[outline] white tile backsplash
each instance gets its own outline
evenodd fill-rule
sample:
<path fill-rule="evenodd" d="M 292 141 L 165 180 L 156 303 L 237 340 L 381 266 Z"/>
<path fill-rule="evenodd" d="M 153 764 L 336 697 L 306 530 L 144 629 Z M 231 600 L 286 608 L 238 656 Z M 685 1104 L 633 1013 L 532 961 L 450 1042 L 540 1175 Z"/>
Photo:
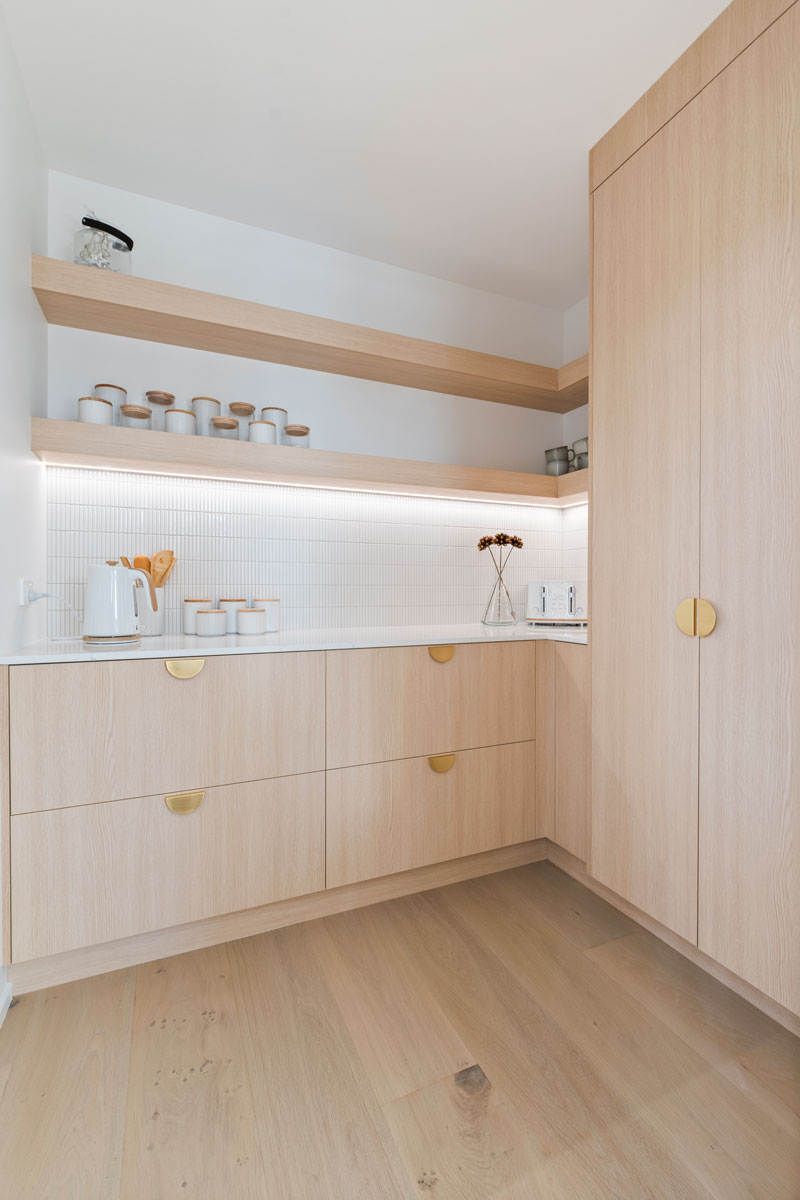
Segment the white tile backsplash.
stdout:
<path fill-rule="evenodd" d="M 223 595 L 279 596 L 283 628 L 460 624 L 479 620 L 494 579 L 488 551 L 477 551 L 478 537 L 501 530 L 519 535 L 526 545 L 512 555 L 506 577 L 518 615 L 524 614 L 526 584 L 531 578 L 587 579 L 587 505 L 577 505 L 564 509 L 155 476 L 48 467 L 48 589 L 70 603 L 82 618 L 85 577 L 90 563 L 171 548 L 179 560 L 166 589 L 166 630 L 178 632 L 183 598 L 208 596 L 214 602 Z M 69 610 L 50 600 L 49 635 L 74 636 L 80 631 Z"/>

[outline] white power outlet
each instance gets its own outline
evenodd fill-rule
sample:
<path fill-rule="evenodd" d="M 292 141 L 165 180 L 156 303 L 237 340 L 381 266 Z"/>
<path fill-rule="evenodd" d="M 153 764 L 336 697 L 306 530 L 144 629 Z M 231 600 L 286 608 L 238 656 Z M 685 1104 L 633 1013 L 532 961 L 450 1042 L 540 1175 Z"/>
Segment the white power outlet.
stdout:
<path fill-rule="evenodd" d="M 20 578 L 18 581 L 18 603 L 20 607 L 27 607 L 31 602 L 30 594 L 33 589 L 33 581 Z"/>

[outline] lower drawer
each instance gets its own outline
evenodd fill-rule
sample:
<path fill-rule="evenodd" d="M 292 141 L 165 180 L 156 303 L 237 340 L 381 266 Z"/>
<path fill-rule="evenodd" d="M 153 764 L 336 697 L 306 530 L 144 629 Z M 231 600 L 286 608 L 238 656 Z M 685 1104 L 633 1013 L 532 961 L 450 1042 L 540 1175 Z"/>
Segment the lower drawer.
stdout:
<path fill-rule="evenodd" d="M 399 872 L 540 837 L 535 802 L 535 750 L 533 741 L 461 752 L 432 759 L 416 758 L 329 771 L 327 777 L 327 884 L 329 888 Z"/>
<path fill-rule="evenodd" d="M 18 962 L 318 891 L 324 889 L 325 789 L 323 772 L 207 789 L 198 809 L 180 816 L 169 809 L 162 795 L 14 816 L 11 821 L 12 895 L 12 962 Z"/>

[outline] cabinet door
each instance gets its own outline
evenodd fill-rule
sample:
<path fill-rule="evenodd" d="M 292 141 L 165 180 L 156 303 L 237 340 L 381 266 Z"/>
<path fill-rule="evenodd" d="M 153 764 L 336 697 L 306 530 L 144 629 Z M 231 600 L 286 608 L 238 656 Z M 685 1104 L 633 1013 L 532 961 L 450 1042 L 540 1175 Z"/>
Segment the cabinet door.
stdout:
<path fill-rule="evenodd" d="M 323 773 L 207 789 L 198 810 L 180 815 L 169 809 L 161 795 L 11 817 L 13 962 L 18 962 L 306 894 L 324 889 L 325 787 Z"/>
<path fill-rule="evenodd" d="M 334 651 L 327 654 L 327 767 L 334 768 L 528 740 L 535 738 L 536 642 L 455 645 L 451 659 L 437 662 L 425 646 Z"/>
<path fill-rule="evenodd" d="M 530 840 L 541 835 L 536 809 L 535 786 L 535 747 L 533 741 L 456 753 L 451 768 L 440 773 L 425 757 L 334 770 L 327 773 L 327 884 L 329 888 L 416 868 Z"/>
<path fill-rule="evenodd" d="M 593 219 L 591 647 L 592 709 L 592 834 L 590 871 L 598 880 L 691 942 L 696 942 L 697 860 L 698 642 L 679 633 L 673 615 L 680 600 L 698 594 L 699 564 L 700 109 L 696 101 L 685 108 L 593 194 Z"/>
<path fill-rule="evenodd" d="M 579 644 L 555 643 L 555 806 L 554 841 L 584 862 L 587 856 L 589 739 L 588 730 L 588 648 Z"/>
<path fill-rule="evenodd" d="M 794 1012 L 800 1011 L 800 536 L 800 6 L 795 6 L 724 71 L 703 93 L 702 512 L 702 594 L 714 604 L 719 618 L 715 632 L 701 643 L 699 887 L 699 947 Z"/>
<path fill-rule="evenodd" d="M 324 768 L 324 653 L 269 654 L 209 656 L 199 674 L 189 679 L 173 678 L 162 659 L 17 666 L 10 670 L 11 751 L 11 803 L 14 814 L 309 772 Z"/>

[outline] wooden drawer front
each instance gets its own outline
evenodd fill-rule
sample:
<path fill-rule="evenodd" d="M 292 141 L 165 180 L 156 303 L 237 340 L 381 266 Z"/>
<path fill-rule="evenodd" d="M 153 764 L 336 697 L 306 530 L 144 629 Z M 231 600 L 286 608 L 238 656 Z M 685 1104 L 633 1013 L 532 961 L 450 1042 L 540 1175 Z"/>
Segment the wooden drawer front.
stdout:
<path fill-rule="evenodd" d="M 432 769 L 427 757 L 330 771 L 327 776 L 327 887 L 335 887 L 530 840 L 539 835 L 535 801 L 535 754 L 533 741 L 456 753 L 453 768 L 441 774 Z"/>
<path fill-rule="evenodd" d="M 13 814 L 315 771 L 324 768 L 324 655 L 320 652 L 207 657 L 201 673 L 190 679 L 173 679 L 162 659 L 90 663 L 19 666 L 11 668 L 11 793 Z"/>
<path fill-rule="evenodd" d="M 527 740 L 535 737 L 535 642 L 456 645 L 451 660 L 443 663 L 433 660 L 426 646 L 329 652 L 327 664 L 327 766 L 333 768 Z"/>
<path fill-rule="evenodd" d="M 325 885 L 324 856 L 324 774 L 316 773 L 207 790 L 199 809 L 186 815 L 175 815 L 161 795 L 12 817 L 12 961 L 17 962 L 205 918 L 323 889 Z"/>

